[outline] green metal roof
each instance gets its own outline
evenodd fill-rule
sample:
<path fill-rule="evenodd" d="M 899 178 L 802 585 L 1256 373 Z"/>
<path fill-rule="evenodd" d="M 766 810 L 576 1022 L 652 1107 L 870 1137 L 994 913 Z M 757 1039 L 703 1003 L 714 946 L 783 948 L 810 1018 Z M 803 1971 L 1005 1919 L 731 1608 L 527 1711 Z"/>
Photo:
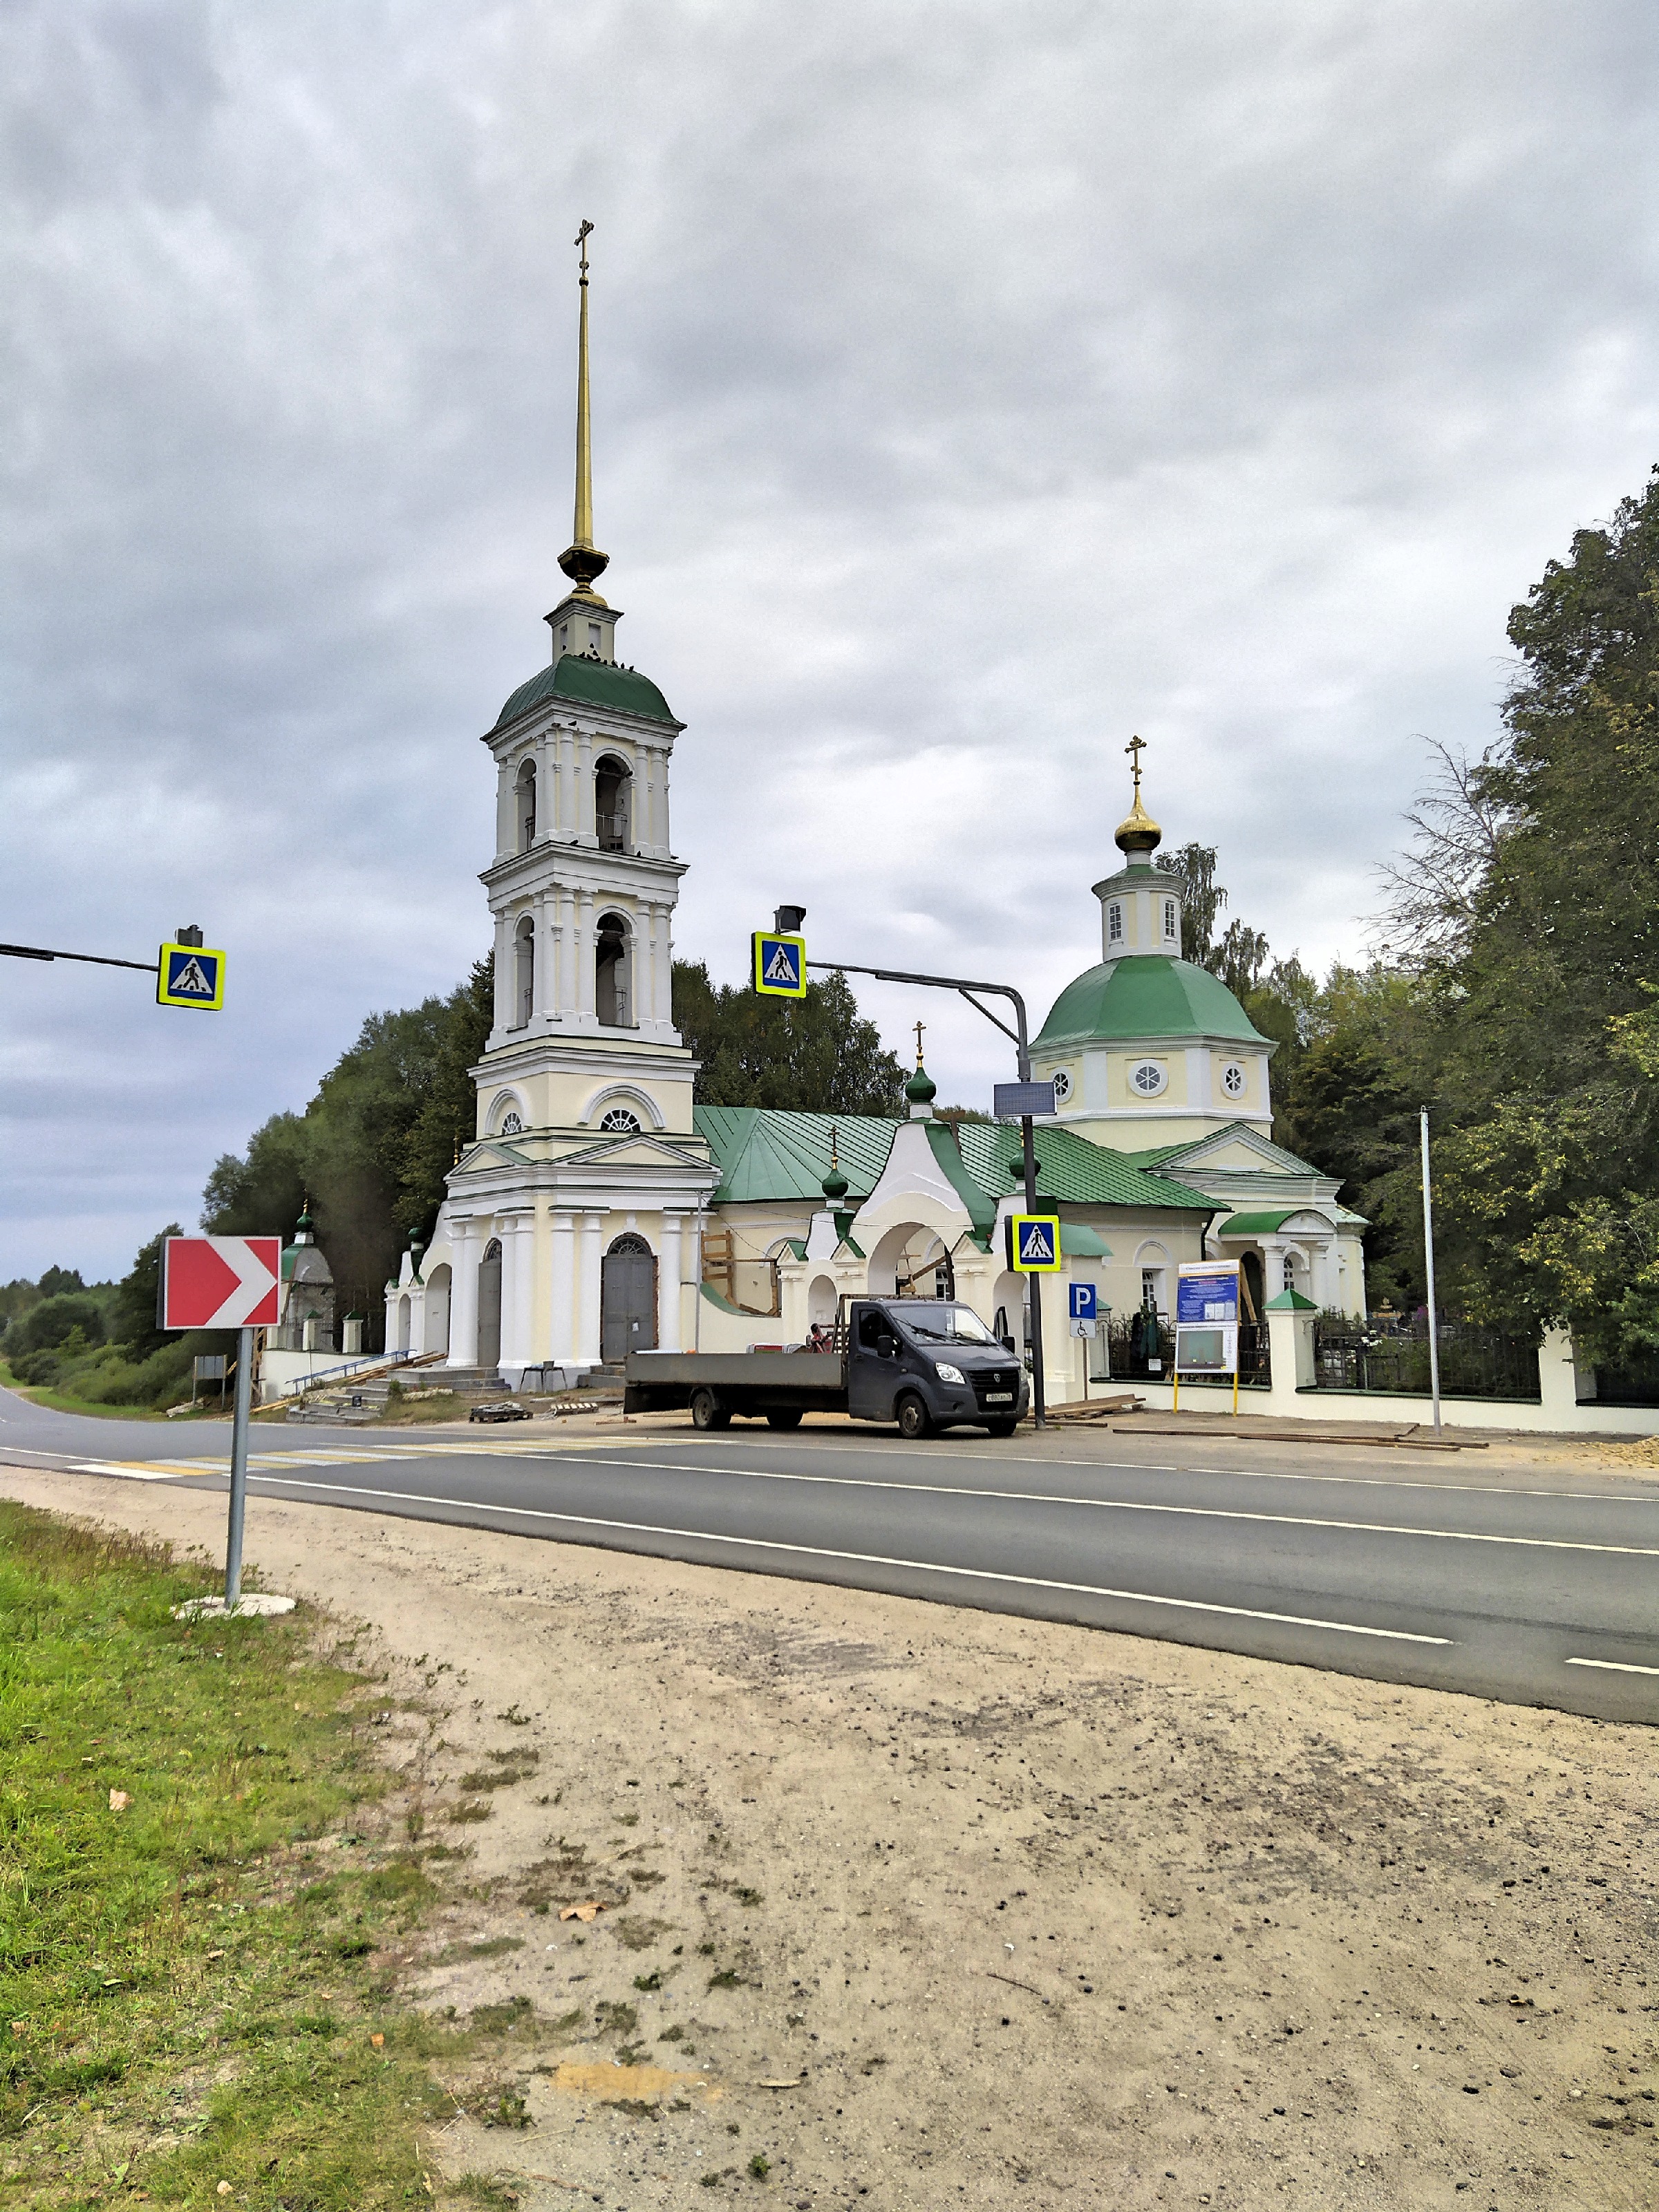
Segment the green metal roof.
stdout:
<path fill-rule="evenodd" d="M 840 1164 L 849 1182 L 848 1207 L 867 1198 L 885 1166 L 900 1122 L 893 1120 L 697 1104 L 693 1123 L 720 1168 L 722 1179 L 711 1203 L 803 1201 L 823 1206 L 822 1178 L 829 1172 L 830 1130 L 836 1130 Z M 1061 1127 L 1044 1127 L 1037 1139 L 1042 1191 L 1062 1203 L 1214 1212 L 1214 1201 L 1182 1185 L 1141 1171 L 1127 1157 Z M 1020 1189 L 1020 1178 L 1008 1171 L 1019 1150 L 1018 1125 L 963 1121 L 959 1129 L 960 1152 L 943 1121 L 925 1123 L 933 1158 L 957 1191 L 977 1233 L 985 1234 L 994 1221 L 995 1201 Z"/>
<path fill-rule="evenodd" d="M 1298 1212 L 1321 1210 L 1305 1203 L 1278 1209 L 1242 1212 L 1231 1216 L 1215 1233 L 1222 1237 L 1261 1236 L 1276 1234 L 1285 1220 Z"/>
<path fill-rule="evenodd" d="M 1123 1154 L 1095 1143 L 1064 1127 L 1040 1127 L 1036 1139 L 1041 1192 L 1061 1202 L 1214 1212 L 1216 1202 L 1186 1186 L 1145 1172 Z M 1020 1188 L 1020 1177 L 1009 1172 L 1009 1163 L 1019 1157 L 1019 1125 L 963 1122 L 958 1132 L 964 1158 L 976 1182 L 994 1197 L 1012 1194 Z"/>
<path fill-rule="evenodd" d="M 1084 1224 L 1062 1222 L 1060 1227 L 1060 1249 L 1063 1256 L 1079 1258 L 1109 1258 L 1112 1256 L 1110 1249 L 1093 1229 Z"/>
<path fill-rule="evenodd" d="M 1266 1304 L 1265 1311 L 1314 1312 L 1318 1310 L 1314 1302 L 1291 1288 L 1287 1288 Z"/>
<path fill-rule="evenodd" d="M 515 691 L 507 701 L 495 726 L 498 729 L 550 699 L 565 699 L 623 712 L 647 720 L 669 722 L 676 720 L 660 691 L 651 680 L 634 669 L 585 654 L 566 653 Z"/>
<path fill-rule="evenodd" d="M 1203 1036 L 1265 1043 L 1239 1002 L 1218 976 L 1194 964 L 1167 955 L 1125 955 L 1088 969 L 1067 986 L 1054 1003 L 1032 1049 L 1097 1042 Z"/>
<path fill-rule="evenodd" d="M 781 1110 L 697 1104 L 694 1109 L 694 1128 L 708 1145 L 722 1176 L 711 1203 L 806 1200 L 822 1207 L 826 1202 L 821 1184 L 830 1167 L 830 1132 L 835 1129 L 841 1170 L 848 1179 L 848 1200 L 855 1204 L 868 1196 L 885 1164 L 898 1123 L 885 1118 L 832 1115 Z"/>

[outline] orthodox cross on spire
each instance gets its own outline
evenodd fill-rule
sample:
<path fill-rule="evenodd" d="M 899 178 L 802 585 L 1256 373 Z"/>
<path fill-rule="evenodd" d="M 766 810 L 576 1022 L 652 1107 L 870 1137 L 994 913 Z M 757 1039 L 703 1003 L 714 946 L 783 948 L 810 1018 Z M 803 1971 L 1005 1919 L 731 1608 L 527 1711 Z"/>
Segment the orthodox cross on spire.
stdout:
<path fill-rule="evenodd" d="M 574 597 L 601 605 L 605 604 L 592 586 L 609 564 L 609 556 L 595 548 L 592 542 L 592 480 L 589 386 L 588 264 L 586 241 L 595 226 L 583 218 L 574 242 L 580 252 L 579 270 L 580 302 L 574 507 L 573 544 L 559 556 L 559 565 L 575 586 Z"/>
<path fill-rule="evenodd" d="M 1140 793 L 1142 772 L 1139 756 L 1146 748 L 1146 742 L 1135 734 L 1124 750 L 1131 758 L 1134 794 L 1131 811 L 1115 834 L 1115 841 L 1126 855 L 1150 854 L 1162 841 L 1161 827 L 1145 811 Z"/>
<path fill-rule="evenodd" d="M 923 1036 L 926 1025 L 919 1019 L 914 1025 L 916 1036 L 917 1067 L 923 1066 Z"/>

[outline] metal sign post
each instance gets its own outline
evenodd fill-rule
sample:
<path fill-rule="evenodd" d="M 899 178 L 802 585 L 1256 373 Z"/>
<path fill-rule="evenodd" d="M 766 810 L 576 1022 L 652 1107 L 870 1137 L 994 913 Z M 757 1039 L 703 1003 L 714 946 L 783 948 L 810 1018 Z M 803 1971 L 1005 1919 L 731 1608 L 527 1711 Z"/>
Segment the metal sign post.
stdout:
<path fill-rule="evenodd" d="M 1020 1109 L 1022 1139 L 1022 1175 L 1026 1213 L 1036 1213 L 1038 1202 L 1032 1112 L 1054 1113 L 1053 1084 L 1032 1085 L 1025 1009 L 1023 995 L 1011 986 L 907 971 L 889 970 L 842 962 L 806 959 L 801 939 L 800 971 L 810 969 L 871 975 L 874 979 L 956 991 L 1017 1045 L 1019 1082 L 1029 1089 L 1027 1101 Z M 1033 1411 L 1036 1427 L 1045 1426 L 1045 1399 L 1042 1368 L 1041 1296 L 1034 1281 L 1030 1309 L 1033 1361 Z M 778 907 L 774 939 L 788 939 L 799 932 L 807 909 L 798 906 Z M 977 994 L 996 995 L 1011 1001 L 1018 1028 L 1012 1029 L 985 1006 Z M 757 981 L 761 968 L 760 936 L 757 933 L 754 946 Z"/>
<path fill-rule="evenodd" d="M 223 1609 L 234 1612 L 240 1596 L 247 1457 L 256 1327 L 274 1325 L 280 1320 L 281 1241 L 278 1237 L 198 1237 L 167 1238 L 162 1247 L 158 1321 L 162 1329 L 177 1330 L 237 1327 L 238 1346 Z"/>
<path fill-rule="evenodd" d="M 155 975 L 158 1005 L 218 1012 L 223 1006 L 225 958 L 222 950 L 204 948 L 202 930 L 192 924 L 180 928 L 177 939 L 161 944 L 156 963 L 0 943 L 0 955 L 51 963 L 62 959 L 79 963 L 112 966 Z"/>
<path fill-rule="evenodd" d="M 1420 1109 L 1420 1149 L 1429 1345 L 1433 1430 L 1437 1433 L 1442 1428 L 1442 1414 L 1438 1354 L 1430 1158 L 1429 1115 L 1426 1106 Z"/>

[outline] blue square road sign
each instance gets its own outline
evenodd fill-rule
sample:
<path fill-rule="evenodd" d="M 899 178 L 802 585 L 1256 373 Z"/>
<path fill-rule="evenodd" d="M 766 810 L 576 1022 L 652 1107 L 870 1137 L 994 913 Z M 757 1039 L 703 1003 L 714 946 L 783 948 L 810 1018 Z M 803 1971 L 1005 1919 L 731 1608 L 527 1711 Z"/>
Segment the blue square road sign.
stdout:
<path fill-rule="evenodd" d="M 1069 1285 L 1069 1314 L 1073 1320 L 1095 1321 L 1097 1317 L 1097 1291 L 1094 1283 L 1074 1282 Z"/>
<path fill-rule="evenodd" d="M 806 992 L 806 965 L 804 938 L 775 932 L 755 932 L 752 937 L 754 988 L 761 994 L 804 998 Z"/>
<path fill-rule="evenodd" d="M 1015 1271 L 1029 1273 L 1058 1271 L 1061 1264 L 1059 1218 L 1054 1215 L 1016 1213 L 1011 1217 L 1013 1244 L 1012 1261 Z"/>

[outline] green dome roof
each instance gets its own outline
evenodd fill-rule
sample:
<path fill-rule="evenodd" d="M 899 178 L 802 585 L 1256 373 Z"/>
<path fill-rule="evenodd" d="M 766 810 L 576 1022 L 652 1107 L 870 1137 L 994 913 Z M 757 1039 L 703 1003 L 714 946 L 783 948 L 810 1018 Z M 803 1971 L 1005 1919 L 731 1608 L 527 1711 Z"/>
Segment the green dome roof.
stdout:
<path fill-rule="evenodd" d="M 1237 1000 L 1219 978 L 1195 964 L 1166 956 L 1130 955 L 1096 966 L 1078 977 L 1059 995 L 1032 1048 L 1091 1042 L 1199 1036 L 1265 1042 Z"/>
<path fill-rule="evenodd" d="M 644 719 L 672 723 L 675 720 L 661 692 L 650 679 L 633 669 L 589 655 L 567 653 L 520 688 L 507 699 L 495 726 L 498 729 L 534 708 L 557 697 L 624 712 Z"/>

